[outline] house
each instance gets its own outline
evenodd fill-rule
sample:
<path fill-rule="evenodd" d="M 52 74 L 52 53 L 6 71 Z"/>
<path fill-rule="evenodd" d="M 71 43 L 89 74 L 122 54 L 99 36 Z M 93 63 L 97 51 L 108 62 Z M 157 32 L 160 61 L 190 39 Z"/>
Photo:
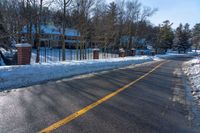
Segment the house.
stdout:
<path fill-rule="evenodd" d="M 126 48 L 129 43 L 130 39 L 130 36 L 132 41 L 132 45 L 133 44 L 135 48 L 144 49 L 148 48 L 147 47 L 146 39 L 142 38 L 134 37 L 133 35 L 131 38 L 131 36 L 126 35 L 122 36 L 120 40 L 120 44 L 123 45 L 121 46 Z"/>
<path fill-rule="evenodd" d="M 142 38 L 140 38 L 132 36 L 132 39 L 131 37 L 133 46 L 136 50 L 136 54 L 138 55 L 141 54 L 142 51 L 144 54 L 150 54 L 153 50 L 154 52 L 154 50 L 151 44 L 146 41 L 146 39 Z M 130 40 L 130 36 L 126 35 L 124 36 L 122 36 L 120 40 L 121 47 L 126 48 L 127 48 L 128 45 Z M 131 46 L 130 46 L 131 48 L 133 47 Z"/>
<path fill-rule="evenodd" d="M 61 41 L 62 29 L 57 27 L 53 25 L 41 25 L 41 37 L 40 35 L 41 46 L 56 47 L 61 47 Z M 81 36 L 80 37 L 80 32 L 78 30 L 70 28 L 66 28 L 65 30 L 65 34 L 64 35 L 66 47 L 74 47 L 77 43 L 81 42 L 79 40 Z M 28 36 L 29 31 L 28 30 L 27 26 L 24 26 L 21 33 L 24 38 L 26 39 Z M 33 25 L 32 28 L 32 42 L 35 42 L 36 30 L 39 28 Z M 34 44 L 35 46 L 35 43 Z"/>

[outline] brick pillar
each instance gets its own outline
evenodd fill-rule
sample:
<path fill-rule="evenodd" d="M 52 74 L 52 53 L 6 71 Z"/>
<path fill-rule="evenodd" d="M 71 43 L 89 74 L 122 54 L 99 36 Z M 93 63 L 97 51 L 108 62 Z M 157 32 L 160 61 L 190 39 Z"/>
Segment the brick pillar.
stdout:
<path fill-rule="evenodd" d="M 125 52 L 123 48 L 119 49 L 119 57 L 125 57 Z"/>
<path fill-rule="evenodd" d="M 151 55 L 154 56 L 155 55 L 155 51 L 153 51 L 155 50 L 151 51 Z"/>
<path fill-rule="evenodd" d="M 131 50 L 131 56 L 135 56 L 136 55 L 136 51 L 133 47 Z"/>
<path fill-rule="evenodd" d="M 93 49 L 93 59 L 99 59 L 99 49 Z"/>
<path fill-rule="evenodd" d="M 18 51 L 17 54 L 17 64 L 20 65 L 26 65 L 30 64 L 31 56 L 31 50 L 32 46 L 30 44 L 26 43 L 21 43 L 23 44 L 16 44 L 17 50 Z"/>
<path fill-rule="evenodd" d="M 141 54 L 142 55 L 144 55 L 144 51 L 142 49 Z"/>

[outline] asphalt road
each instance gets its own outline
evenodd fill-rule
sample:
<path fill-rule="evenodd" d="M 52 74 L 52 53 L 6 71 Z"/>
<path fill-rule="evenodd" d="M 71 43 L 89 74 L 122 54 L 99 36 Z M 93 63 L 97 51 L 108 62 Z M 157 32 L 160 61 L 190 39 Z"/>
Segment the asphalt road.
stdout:
<path fill-rule="evenodd" d="M 127 68 L 92 74 L 82 76 L 69 79 L 65 79 L 57 81 L 53 81 L 42 84 L 20 89 L 5 93 L 6 92 L 0 92 L 0 133 L 35 133 L 40 131 L 78 111 L 102 98 L 107 95 L 136 80 L 150 71 L 163 62 L 167 62 L 164 64 L 135 83 L 129 86 L 124 90 L 116 95 L 93 108 L 90 109 L 84 114 L 79 117 L 75 118 L 71 121 L 60 126 L 51 132 L 60 133 L 141 133 L 161 133 L 200 133 L 200 127 L 192 122 L 190 118 L 190 108 L 187 103 L 184 84 L 182 79 L 181 66 L 184 61 L 189 60 L 186 58 L 177 58 L 166 61 L 159 61 L 151 63 L 147 63 L 136 66 L 131 66 Z"/>

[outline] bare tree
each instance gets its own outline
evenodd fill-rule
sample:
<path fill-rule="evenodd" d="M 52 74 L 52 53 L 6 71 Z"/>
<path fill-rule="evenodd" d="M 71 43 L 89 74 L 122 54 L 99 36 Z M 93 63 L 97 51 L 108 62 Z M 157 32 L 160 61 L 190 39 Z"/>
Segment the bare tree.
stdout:
<path fill-rule="evenodd" d="M 95 0 L 74 0 L 72 4 L 73 10 L 75 17 L 78 21 L 76 21 L 75 26 L 75 28 L 79 29 L 80 32 L 82 37 L 78 46 L 79 46 L 80 52 L 80 59 L 82 59 L 86 58 L 86 49 L 85 49 L 88 45 L 89 42 L 91 38 L 91 29 L 92 31 L 91 22 L 91 14 L 93 10 L 92 10 L 95 3 Z M 77 48 L 78 50 L 78 47 Z"/>
<path fill-rule="evenodd" d="M 116 42 L 118 48 L 122 46 L 119 46 L 121 36 L 122 37 L 124 30 L 125 16 L 125 0 L 118 0 L 117 2 L 118 14 L 119 12 L 118 17 L 118 32 Z"/>
<path fill-rule="evenodd" d="M 138 20 L 141 10 L 141 3 L 137 0 L 133 0 L 135 1 L 127 1 L 126 5 L 127 11 L 126 10 L 127 15 L 126 19 L 129 29 L 128 34 L 129 32 L 129 40 L 128 44 L 126 48 L 126 53 L 129 51 L 127 50 L 134 47 L 133 44 L 134 29 L 137 29 L 135 28 L 134 27 L 134 22 L 135 24 Z"/>
<path fill-rule="evenodd" d="M 7 32 L 9 36 L 14 36 L 18 35 L 20 39 L 20 34 L 22 30 L 26 29 L 28 34 L 27 39 L 29 43 L 33 44 L 33 40 L 36 39 L 37 45 L 37 58 L 36 62 L 39 62 L 40 45 L 42 32 L 41 25 L 49 23 L 53 23 L 59 28 L 61 32 L 62 60 L 64 61 L 66 57 L 65 53 L 65 49 L 66 45 L 65 43 L 66 27 L 73 28 L 80 30 L 81 36 L 77 38 L 82 42 L 77 44 L 77 49 L 80 49 L 80 53 L 83 53 L 80 58 L 85 58 L 85 48 L 89 47 L 90 41 L 95 40 L 95 46 L 97 46 L 99 41 L 101 46 L 108 47 L 115 49 L 120 47 L 119 45 L 121 41 L 122 36 L 127 35 L 128 39 L 128 43 L 124 47 L 127 51 L 136 45 L 134 42 L 133 36 L 138 37 L 147 37 L 151 28 L 148 18 L 152 16 L 157 10 L 147 7 L 142 7 L 142 4 L 137 0 L 117 0 L 117 3 L 113 2 L 108 4 L 103 0 L 5 0 L 0 2 L 0 11 L 5 13 L 2 14 L 4 19 L 2 24 L 4 28 Z M 33 31 L 36 31 L 37 35 L 37 38 L 35 38 Z"/>

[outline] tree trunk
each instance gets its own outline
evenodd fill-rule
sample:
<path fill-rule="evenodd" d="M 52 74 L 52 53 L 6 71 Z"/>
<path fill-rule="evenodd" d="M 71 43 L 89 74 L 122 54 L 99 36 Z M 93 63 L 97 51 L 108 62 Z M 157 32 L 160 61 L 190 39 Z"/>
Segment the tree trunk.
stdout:
<path fill-rule="evenodd" d="M 37 49 L 36 62 L 37 64 L 40 60 L 40 46 L 41 40 L 40 42 L 41 34 L 41 22 L 42 12 L 43 0 L 40 0 L 40 4 L 39 15 L 39 19 L 38 23 L 39 27 L 39 32 L 36 38 L 37 38 L 37 42 L 36 45 Z"/>
<path fill-rule="evenodd" d="M 63 31 L 62 35 L 63 33 L 62 42 L 62 61 L 63 61 L 67 60 L 65 58 L 65 30 L 66 26 L 65 22 L 66 16 L 66 3 L 67 5 L 66 0 L 64 0 L 64 4 L 63 17 Z"/>

